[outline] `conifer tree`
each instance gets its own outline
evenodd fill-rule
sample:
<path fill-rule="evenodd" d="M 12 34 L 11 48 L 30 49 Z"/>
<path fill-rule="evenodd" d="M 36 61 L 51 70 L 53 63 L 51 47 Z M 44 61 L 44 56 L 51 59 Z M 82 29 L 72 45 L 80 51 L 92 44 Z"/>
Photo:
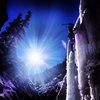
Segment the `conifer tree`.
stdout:
<path fill-rule="evenodd" d="M 8 61 L 9 57 L 8 59 L 9 51 L 13 49 L 14 50 L 18 41 L 22 38 L 25 33 L 25 32 L 24 28 L 28 26 L 29 24 L 29 20 L 31 16 L 31 11 L 28 11 L 27 14 L 23 20 L 22 18 L 22 14 L 21 13 L 16 17 L 18 18 L 15 18 L 11 23 L 10 21 L 9 26 L 6 27 L 5 31 L 3 31 L 0 35 L 0 63 L 1 61 L 0 67 L 0 71 L 3 69 L 5 69 L 5 66 L 9 66 L 9 61 L 8 63 L 9 59 Z"/>

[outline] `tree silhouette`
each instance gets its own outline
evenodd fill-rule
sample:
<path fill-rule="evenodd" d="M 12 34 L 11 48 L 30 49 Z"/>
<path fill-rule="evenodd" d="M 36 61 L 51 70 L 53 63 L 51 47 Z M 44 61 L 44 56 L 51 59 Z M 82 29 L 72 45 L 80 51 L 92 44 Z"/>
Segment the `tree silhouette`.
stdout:
<path fill-rule="evenodd" d="M 22 18 L 22 14 L 20 13 L 17 17 L 17 18 L 13 20 L 13 21 L 8 24 L 10 25 L 6 27 L 5 31 L 3 31 L 0 35 L 0 59 L 1 63 L 0 66 L 0 70 L 1 72 L 3 68 L 4 69 L 9 66 L 12 66 L 10 65 L 9 64 L 8 59 L 9 51 L 13 49 L 14 50 L 18 41 L 20 40 L 25 33 L 25 32 L 24 28 L 28 26 L 29 24 L 29 20 L 31 16 L 31 11 L 28 11 L 27 14 L 23 20 Z"/>

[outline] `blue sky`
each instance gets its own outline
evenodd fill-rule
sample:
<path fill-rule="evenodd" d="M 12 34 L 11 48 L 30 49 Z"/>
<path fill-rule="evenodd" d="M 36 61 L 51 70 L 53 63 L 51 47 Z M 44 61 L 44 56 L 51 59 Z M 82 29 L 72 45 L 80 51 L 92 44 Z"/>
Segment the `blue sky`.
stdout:
<path fill-rule="evenodd" d="M 20 41 L 16 50 L 16 53 L 18 57 L 22 57 L 22 60 L 25 56 L 23 52 L 25 52 L 25 49 L 33 47 L 43 50 L 43 56 L 44 54 L 48 56 L 48 59 L 45 61 L 48 66 L 48 68 L 50 68 L 62 62 L 64 59 L 66 55 L 66 50 L 63 46 L 61 42 L 63 40 L 67 43 L 68 40 L 67 35 L 67 26 L 61 25 L 63 24 L 67 24 L 71 22 L 74 24 L 78 16 L 78 12 L 79 0 L 72 0 L 68 1 L 64 0 L 58 0 L 60 2 L 57 2 L 57 0 L 49 0 L 46 3 L 45 0 L 43 0 L 43 2 L 39 0 L 37 0 L 39 2 L 36 2 L 36 0 L 10 0 L 9 0 L 8 9 L 8 20 L 5 24 L 2 31 L 3 31 L 8 24 L 8 22 L 12 21 L 15 17 L 16 18 L 19 13 L 22 13 L 24 18 L 25 14 L 26 15 L 28 10 L 31 10 L 32 12 L 32 16 L 29 22 L 29 24 L 28 28 L 24 28 L 26 33 L 22 40 Z"/>

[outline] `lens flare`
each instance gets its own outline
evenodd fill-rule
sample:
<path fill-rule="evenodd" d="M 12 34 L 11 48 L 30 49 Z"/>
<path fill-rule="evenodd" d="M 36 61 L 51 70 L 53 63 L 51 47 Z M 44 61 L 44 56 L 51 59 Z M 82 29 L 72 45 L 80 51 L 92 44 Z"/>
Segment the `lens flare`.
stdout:
<path fill-rule="evenodd" d="M 63 38 L 62 31 L 62 27 L 59 23 L 63 22 L 61 21 L 63 20 L 59 20 L 61 15 L 61 13 L 53 11 L 54 12 L 48 13 L 41 12 L 37 13 L 37 11 L 32 17 L 30 20 L 29 27 L 27 28 L 25 28 L 25 34 L 19 42 L 17 43 L 15 51 L 13 55 L 11 51 L 11 57 L 15 58 L 17 62 L 18 63 L 14 64 L 15 72 L 18 73 L 24 73 L 25 78 L 32 79 L 34 79 L 39 80 L 39 76 L 37 79 L 37 74 L 45 74 L 45 70 L 46 71 L 51 68 L 55 67 L 55 66 L 63 61 L 65 57 L 66 51 L 63 47 L 61 41 Z M 44 78 L 47 76 L 43 75 L 43 79 Z M 44 80 L 40 78 L 40 80 L 41 80 L 43 81 Z M 41 16 L 41 18 L 39 17 Z M 47 20 L 46 18 L 47 16 Z M 40 13 L 40 16 L 39 15 Z"/>

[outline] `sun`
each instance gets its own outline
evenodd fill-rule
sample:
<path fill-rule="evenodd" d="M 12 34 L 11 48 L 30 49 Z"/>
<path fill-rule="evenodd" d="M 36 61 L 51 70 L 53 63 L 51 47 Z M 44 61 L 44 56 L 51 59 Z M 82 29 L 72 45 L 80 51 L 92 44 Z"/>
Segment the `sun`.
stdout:
<path fill-rule="evenodd" d="M 36 65 L 34 66 L 38 65 L 36 66 L 40 65 L 43 65 L 44 61 L 44 58 L 42 53 L 37 50 L 33 51 L 35 50 L 30 50 L 28 51 L 27 51 L 25 56 L 27 61 L 29 65 Z"/>

